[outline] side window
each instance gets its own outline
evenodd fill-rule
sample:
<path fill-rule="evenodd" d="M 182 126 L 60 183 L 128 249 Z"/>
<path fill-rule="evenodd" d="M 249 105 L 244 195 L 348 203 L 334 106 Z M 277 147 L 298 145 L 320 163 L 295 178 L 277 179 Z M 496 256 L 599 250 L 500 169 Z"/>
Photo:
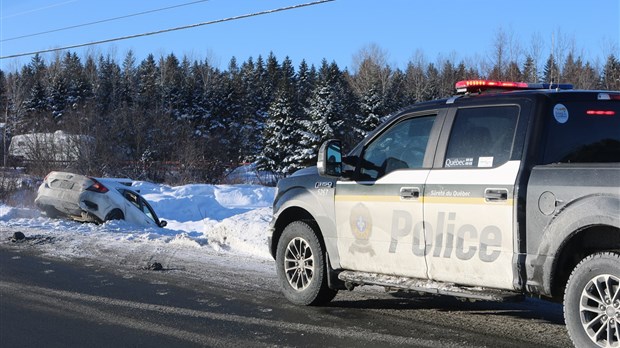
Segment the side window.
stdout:
<path fill-rule="evenodd" d="M 360 180 L 375 180 L 395 170 L 402 169 L 409 169 L 422 168 L 423 162 L 428 140 L 435 116 L 426 116 L 407 119 L 393 125 L 383 133 L 373 140 L 366 148 L 363 153 L 361 162 L 360 175 Z"/>
<path fill-rule="evenodd" d="M 487 168 L 500 166 L 510 159 L 512 147 L 519 111 L 519 106 L 496 106 L 492 107 L 458 109 L 451 132 L 444 163 L 445 168 L 463 167 L 480 168 Z"/>
<path fill-rule="evenodd" d="M 125 198 L 126 199 L 132 204 L 139 209 L 141 210 L 138 196 L 132 192 L 127 190 L 123 190 L 122 193 Z"/>
<path fill-rule="evenodd" d="M 543 164 L 556 163 L 607 163 L 620 161 L 620 101 L 597 100 L 593 101 L 565 101 L 553 104 L 547 114 L 549 119 Z M 560 118 L 561 114 L 566 118 Z M 561 109 L 563 113 L 559 114 Z"/>
<path fill-rule="evenodd" d="M 152 220 L 154 221 L 155 220 L 153 211 L 146 201 L 142 198 L 140 198 L 143 213 Z"/>

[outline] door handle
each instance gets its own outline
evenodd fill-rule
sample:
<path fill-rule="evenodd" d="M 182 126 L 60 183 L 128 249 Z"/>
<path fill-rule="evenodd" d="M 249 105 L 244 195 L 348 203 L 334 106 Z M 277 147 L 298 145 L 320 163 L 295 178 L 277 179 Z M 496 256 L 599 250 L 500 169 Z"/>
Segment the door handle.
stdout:
<path fill-rule="evenodd" d="M 500 202 L 507 201 L 508 197 L 508 191 L 507 189 L 503 189 L 487 188 L 484 194 L 485 202 Z"/>
<path fill-rule="evenodd" d="M 400 195 L 401 199 L 406 200 L 416 200 L 420 197 L 420 192 L 419 188 L 415 187 L 401 187 L 400 191 Z"/>

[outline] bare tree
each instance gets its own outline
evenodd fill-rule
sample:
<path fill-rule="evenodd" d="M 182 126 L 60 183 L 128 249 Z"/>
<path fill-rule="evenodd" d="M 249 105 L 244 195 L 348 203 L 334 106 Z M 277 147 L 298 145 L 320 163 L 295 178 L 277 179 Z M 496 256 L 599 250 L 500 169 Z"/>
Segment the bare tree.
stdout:
<path fill-rule="evenodd" d="M 417 50 L 407 66 L 405 73 L 405 80 L 409 91 L 408 93 L 411 98 L 416 102 L 424 101 L 430 90 L 429 81 L 426 76 L 425 70 L 428 63 L 422 51 L 421 50 Z"/>
<path fill-rule="evenodd" d="M 527 56 L 531 59 L 530 70 L 533 76 L 537 80 L 527 81 L 530 82 L 538 82 L 539 77 L 538 72 L 542 71 L 542 65 L 541 60 L 542 54 L 544 47 L 544 41 L 540 33 L 534 33 L 531 37 L 529 43 L 529 48 L 527 52 Z"/>
<path fill-rule="evenodd" d="M 353 56 L 353 78 L 351 82 L 355 92 L 360 94 L 379 84 L 381 88 L 381 93 L 385 95 L 389 87 L 390 79 L 393 71 L 387 62 L 388 56 L 387 52 L 377 45 L 373 43 L 362 48 L 358 53 Z"/>
<path fill-rule="evenodd" d="M 487 75 L 489 79 L 500 80 L 512 80 L 510 81 L 520 80 L 521 74 L 518 67 L 521 63 L 522 54 L 523 50 L 521 48 L 519 43 L 514 34 L 511 30 L 507 31 L 500 27 L 497 32 L 493 44 L 493 55 L 489 62 L 490 70 Z"/>

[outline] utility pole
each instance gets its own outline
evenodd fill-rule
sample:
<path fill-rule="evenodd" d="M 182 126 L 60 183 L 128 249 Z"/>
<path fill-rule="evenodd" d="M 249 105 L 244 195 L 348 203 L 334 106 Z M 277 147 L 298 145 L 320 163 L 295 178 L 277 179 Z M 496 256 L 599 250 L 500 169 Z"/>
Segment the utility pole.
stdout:
<path fill-rule="evenodd" d="M 6 168 L 7 166 L 7 158 L 8 154 L 7 147 L 7 138 L 8 118 L 8 102 L 5 108 L 5 121 L 3 129 L 3 167 Z"/>

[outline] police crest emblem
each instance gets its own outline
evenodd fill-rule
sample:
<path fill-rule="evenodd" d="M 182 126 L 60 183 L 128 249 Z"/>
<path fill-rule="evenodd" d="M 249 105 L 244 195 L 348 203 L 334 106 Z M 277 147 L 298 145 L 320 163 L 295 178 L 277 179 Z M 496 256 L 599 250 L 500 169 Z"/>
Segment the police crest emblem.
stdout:
<path fill-rule="evenodd" d="M 367 253 L 374 257 L 375 253 L 370 244 L 369 239 L 372 232 L 372 217 L 368 208 L 363 203 L 358 203 L 352 208 L 349 220 L 352 233 L 355 238 L 355 242 L 350 246 L 349 251 L 352 253 Z"/>

